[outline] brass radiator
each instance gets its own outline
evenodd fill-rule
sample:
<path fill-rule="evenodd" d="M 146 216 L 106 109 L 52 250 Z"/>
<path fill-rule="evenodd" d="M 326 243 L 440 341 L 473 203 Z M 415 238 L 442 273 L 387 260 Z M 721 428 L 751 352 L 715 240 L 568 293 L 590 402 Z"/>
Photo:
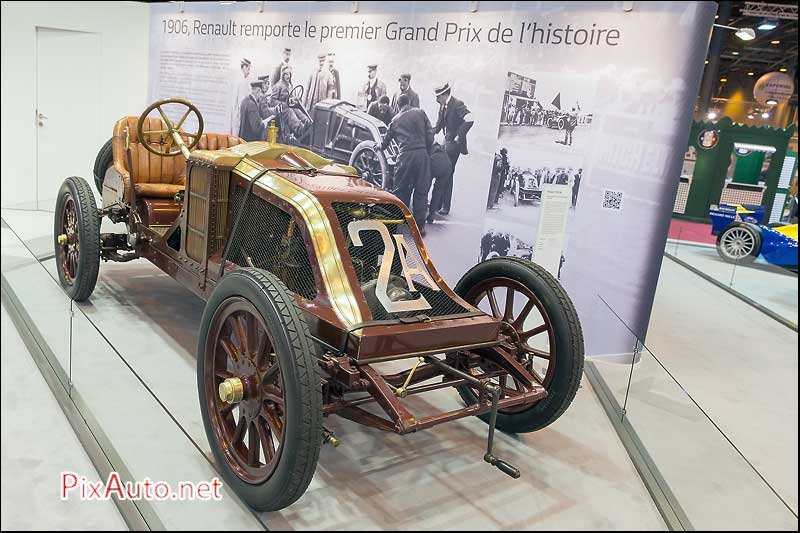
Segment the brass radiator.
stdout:
<path fill-rule="evenodd" d="M 222 248 L 229 214 L 229 199 L 230 171 L 217 169 L 206 164 L 190 161 L 188 165 L 187 184 L 188 193 L 186 198 L 187 206 L 186 229 L 186 252 L 189 258 L 204 266 L 206 259 Z"/>

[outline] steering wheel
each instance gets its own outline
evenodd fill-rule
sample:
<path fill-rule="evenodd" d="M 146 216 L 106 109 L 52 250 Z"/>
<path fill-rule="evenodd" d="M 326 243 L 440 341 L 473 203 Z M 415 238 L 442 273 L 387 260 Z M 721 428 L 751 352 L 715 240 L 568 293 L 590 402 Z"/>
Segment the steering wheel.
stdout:
<path fill-rule="evenodd" d="M 308 121 L 313 122 L 313 120 L 310 115 L 308 111 L 305 107 L 302 102 L 302 98 L 304 94 L 304 87 L 301 85 L 295 85 L 290 92 L 288 98 L 289 106 L 299 110 L 305 116 Z M 295 105 L 292 105 L 292 100 L 295 100 Z"/>
<path fill-rule="evenodd" d="M 304 87 L 298 84 L 293 87 L 290 92 L 288 96 L 288 100 L 290 101 L 294 98 L 298 103 L 302 100 L 304 93 Z"/>
<path fill-rule="evenodd" d="M 157 101 L 150 105 L 140 116 L 137 123 L 137 136 L 144 148 L 155 155 L 173 157 L 182 154 L 188 159 L 190 151 L 196 147 L 203 132 L 204 125 L 201 113 L 193 104 L 186 100 L 178 98 L 172 98 Z M 146 117 L 154 110 L 158 111 L 167 129 L 143 131 Z M 179 104 L 187 108 L 178 121 L 174 123 L 169 119 L 162 108 L 166 104 Z M 195 133 L 188 133 L 181 131 L 181 127 L 191 113 L 195 114 L 199 130 Z M 147 136 L 158 135 L 159 143 L 154 145 L 146 141 Z M 191 139 L 189 146 L 184 143 L 183 136 Z"/>

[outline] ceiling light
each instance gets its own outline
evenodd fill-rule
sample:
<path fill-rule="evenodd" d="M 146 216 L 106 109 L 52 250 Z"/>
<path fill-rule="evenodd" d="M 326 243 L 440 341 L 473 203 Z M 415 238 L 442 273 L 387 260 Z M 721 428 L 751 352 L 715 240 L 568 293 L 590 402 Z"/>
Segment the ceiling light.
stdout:
<path fill-rule="evenodd" d="M 780 68 L 779 71 L 782 72 L 787 72 L 787 68 L 783 67 L 784 68 Z"/>
<path fill-rule="evenodd" d="M 768 112 L 764 112 L 761 114 L 761 118 L 766 119 L 770 116 Z"/>
<path fill-rule="evenodd" d="M 776 28 L 778 24 L 777 21 L 771 20 L 764 20 L 758 27 L 759 30 L 772 30 Z"/>
<path fill-rule="evenodd" d="M 751 112 L 751 114 L 749 114 L 748 113 L 747 118 L 752 120 L 753 118 L 754 120 L 754 116 Z"/>
<path fill-rule="evenodd" d="M 767 101 L 766 99 L 766 104 L 769 105 L 777 105 L 777 100 L 773 99 L 768 99 Z"/>
<path fill-rule="evenodd" d="M 714 111 L 710 111 L 709 113 L 708 111 L 707 117 L 708 119 L 713 120 L 717 117 L 717 113 Z"/>
<path fill-rule="evenodd" d="M 754 72 L 748 72 L 747 75 L 750 76 L 754 76 Z"/>
<path fill-rule="evenodd" d="M 721 77 L 720 82 L 724 83 L 728 81 L 728 79 L 726 78 L 722 78 Z"/>
<path fill-rule="evenodd" d="M 705 60 L 705 62 L 704 62 L 706 65 L 709 64 L 709 60 Z"/>
<path fill-rule="evenodd" d="M 737 37 L 742 40 L 747 41 L 755 39 L 755 31 L 751 28 L 740 28 L 726 25 L 714 24 L 714 27 L 717 27 L 727 29 L 734 30 Z"/>
<path fill-rule="evenodd" d="M 739 52 L 738 51 L 734 51 L 733 50 L 732 55 L 739 55 Z"/>
<path fill-rule="evenodd" d="M 777 40 L 774 40 L 770 41 L 771 44 L 776 45 L 781 43 L 781 41 L 776 39 Z"/>

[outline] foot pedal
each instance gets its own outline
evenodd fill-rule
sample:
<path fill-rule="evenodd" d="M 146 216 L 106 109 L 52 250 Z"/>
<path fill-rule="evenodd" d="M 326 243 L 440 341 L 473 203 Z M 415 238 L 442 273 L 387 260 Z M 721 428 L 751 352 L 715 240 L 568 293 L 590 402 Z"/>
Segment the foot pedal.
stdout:
<path fill-rule="evenodd" d="M 497 457 L 493 454 L 493 444 L 497 415 L 500 393 L 500 387 L 490 383 L 485 386 L 485 390 L 492 395 L 492 405 L 490 414 L 489 431 L 487 446 L 487 451 L 484 457 L 484 461 L 497 468 L 502 472 L 515 479 L 520 478 L 521 474 L 519 470 L 509 463 Z"/>

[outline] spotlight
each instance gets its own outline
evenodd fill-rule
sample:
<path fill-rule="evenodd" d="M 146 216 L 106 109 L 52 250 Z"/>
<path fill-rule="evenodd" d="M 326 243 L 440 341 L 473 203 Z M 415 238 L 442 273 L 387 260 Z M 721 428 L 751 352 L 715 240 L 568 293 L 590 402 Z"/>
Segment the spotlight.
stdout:
<path fill-rule="evenodd" d="M 720 82 L 723 83 L 727 82 L 729 80 L 726 78 L 720 78 Z"/>
<path fill-rule="evenodd" d="M 732 55 L 736 56 L 740 54 L 739 53 L 738 51 L 734 51 L 733 50 Z"/>
<path fill-rule="evenodd" d="M 749 114 L 748 113 L 747 118 L 752 120 L 753 118 L 754 120 L 754 116 L 751 112 L 751 114 Z"/>
<path fill-rule="evenodd" d="M 768 99 L 767 101 L 766 99 L 766 104 L 769 105 L 777 105 L 778 102 L 774 99 Z"/>
<path fill-rule="evenodd" d="M 747 75 L 750 76 L 754 76 L 754 72 L 748 72 Z"/>
<path fill-rule="evenodd" d="M 767 112 L 763 112 L 761 115 L 761 118 L 766 119 L 768 119 L 770 116 L 771 115 Z"/>
<path fill-rule="evenodd" d="M 781 72 L 785 72 L 783 73 L 787 72 L 787 68 L 783 67 L 778 70 Z"/>
<path fill-rule="evenodd" d="M 734 33 L 738 38 L 742 40 L 747 41 L 755 39 L 755 31 L 751 28 L 740 28 Z"/>
<path fill-rule="evenodd" d="M 775 39 L 777 40 L 774 40 L 770 41 L 771 44 L 776 45 L 780 44 L 781 42 L 782 41 Z"/>
<path fill-rule="evenodd" d="M 765 31 L 772 30 L 776 28 L 778 24 L 777 21 L 771 20 L 764 20 L 758 27 L 759 30 L 763 30 Z"/>
<path fill-rule="evenodd" d="M 717 113 L 714 111 L 710 111 L 709 113 L 708 111 L 707 117 L 708 119 L 713 120 L 717 118 Z"/>

